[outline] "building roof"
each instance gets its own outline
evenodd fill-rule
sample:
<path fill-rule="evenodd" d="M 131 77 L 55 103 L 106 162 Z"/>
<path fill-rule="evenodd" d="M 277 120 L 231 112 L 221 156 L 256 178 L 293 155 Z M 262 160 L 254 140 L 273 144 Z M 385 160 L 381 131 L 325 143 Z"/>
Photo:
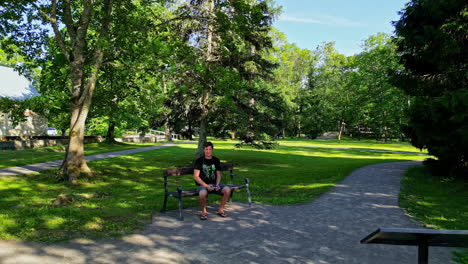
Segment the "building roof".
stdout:
<path fill-rule="evenodd" d="M 25 77 L 21 75 L 16 71 L 12 68 L 3 66 L 0 66 L 0 98 L 5 97 L 16 100 L 24 100 L 30 98 L 34 96 L 40 96 L 39 92 L 34 88 L 29 80 Z"/>

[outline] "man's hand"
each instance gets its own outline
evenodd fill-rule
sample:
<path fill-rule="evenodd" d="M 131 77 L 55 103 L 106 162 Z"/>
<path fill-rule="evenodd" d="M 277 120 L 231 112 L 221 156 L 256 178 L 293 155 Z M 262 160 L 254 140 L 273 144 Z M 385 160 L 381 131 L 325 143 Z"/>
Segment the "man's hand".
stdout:
<path fill-rule="evenodd" d="M 219 185 L 208 185 L 207 189 L 209 190 L 207 191 L 215 191 L 219 190 L 220 186 L 219 188 Z"/>

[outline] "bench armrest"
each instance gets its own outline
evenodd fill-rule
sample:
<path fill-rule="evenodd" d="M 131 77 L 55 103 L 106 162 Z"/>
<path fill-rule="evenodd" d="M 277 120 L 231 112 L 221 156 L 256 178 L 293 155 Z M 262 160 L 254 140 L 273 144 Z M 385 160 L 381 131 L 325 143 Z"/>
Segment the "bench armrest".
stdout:
<path fill-rule="evenodd" d="M 166 193 L 170 191 L 168 189 L 168 185 L 169 185 L 176 188 L 177 190 L 177 192 L 181 193 L 183 189 L 182 188 L 182 187 L 176 184 L 170 182 L 166 180 L 165 181 L 165 191 Z"/>
<path fill-rule="evenodd" d="M 235 177 L 239 178 L 244 179 L 245 183 L 247 184 L 251 183 L 250 182 L 249 178 L 242 177 L 237 175 L 232 172 L 230 173 L 231 179 L 231 183 L 234 184 L 234 177 Z"/>

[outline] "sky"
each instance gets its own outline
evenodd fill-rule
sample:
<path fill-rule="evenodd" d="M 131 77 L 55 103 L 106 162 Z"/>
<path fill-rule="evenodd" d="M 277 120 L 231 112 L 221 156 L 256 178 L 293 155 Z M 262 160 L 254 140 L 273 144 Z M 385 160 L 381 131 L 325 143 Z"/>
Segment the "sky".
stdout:
<path fill-rule="evenodd" d="M 334 41 L 336 50 L 340 53 L 348 56 L 356 54 L 362 51 L 361 46 L 364 40 L 370 36 L 380 32 L 389 34 L 393 34 L 394 29 L 391 22 L 399 20 L 398 12 L 402 9 L 409 0 L 275 0 L 276 4 L 283 7 L 281 16 L 274 22 L 273 26 L 285 34 L 289 43 L 294 43 L 299 47 L 304 49 L 315 50 L 316 47 L 324 42 L 329 42 Z"/>

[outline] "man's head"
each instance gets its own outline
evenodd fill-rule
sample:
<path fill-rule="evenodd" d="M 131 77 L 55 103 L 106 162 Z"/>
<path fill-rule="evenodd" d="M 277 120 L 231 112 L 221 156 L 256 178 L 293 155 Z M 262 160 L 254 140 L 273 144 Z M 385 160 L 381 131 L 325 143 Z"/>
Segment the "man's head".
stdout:
<path fill-rule="evenodd" d="M 213 144 L 210 142 L 205 142 L 203 146 L 203 147 L 205 158 L 211 158 L 213 149 Z"/>

